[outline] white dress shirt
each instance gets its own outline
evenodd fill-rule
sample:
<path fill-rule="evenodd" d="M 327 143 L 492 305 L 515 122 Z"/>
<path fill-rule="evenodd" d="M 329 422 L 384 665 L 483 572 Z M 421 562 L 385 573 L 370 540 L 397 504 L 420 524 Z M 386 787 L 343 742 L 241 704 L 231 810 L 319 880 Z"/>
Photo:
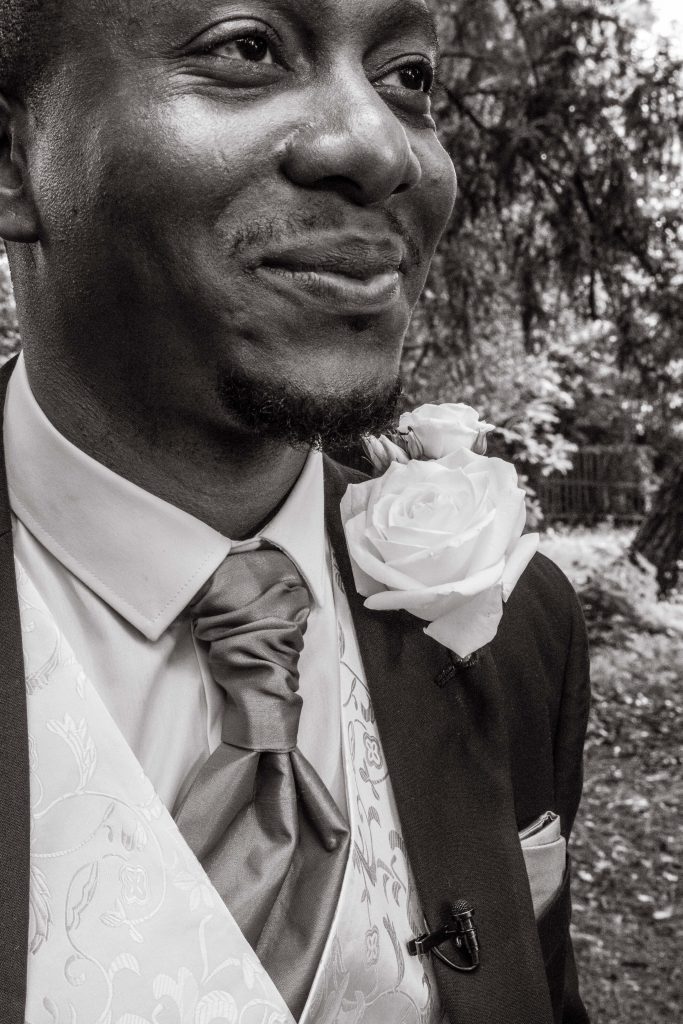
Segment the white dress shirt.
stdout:
<path fill-rule="evenodd" d="M 219 740 L 225 697 L 209 674 L 205 650 L 194 639 L 185 608 L 229 552 L 254 545 L 254 541 L 232 542 L 199 520 L 114 473 L 63 438 L 43 413 L 31 392 L 22 355 L 8 386 L 4 422 L 6 463 L 16 554 L 164 803 L 172 811 Z M 286 502 L 258 536 L 284 551 L 297 566 L 311 594 L 312 604 L 300 665 L 300 690 L 303 700 L 298 745 L 345 811 L 341 749 L 337 636 L 328 544 L 325 532 L 322 457 L 313 451 Z"/>

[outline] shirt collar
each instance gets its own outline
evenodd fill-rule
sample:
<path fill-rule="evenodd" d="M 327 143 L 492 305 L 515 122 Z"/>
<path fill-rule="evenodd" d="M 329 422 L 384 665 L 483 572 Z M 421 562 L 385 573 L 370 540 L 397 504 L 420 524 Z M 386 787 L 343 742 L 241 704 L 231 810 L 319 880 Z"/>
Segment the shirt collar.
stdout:
<path fill-rule="evenodd" d="M 80 450 L 59 433 L 43 413 L 31 391 L 22 354 L 11 377 L 5 406 L 4 429 L 7 477 L 12 510 L 28 530 L 62 564 L 151 641 L 158 639 L 231 551 L 255 545 L 254 541 L 233 542 L 198 519 L 121 477 Z M 315 602 L 322 604 L 325 567 L 325 537 L 322 456 L 311 451 L 300 476 L 282 507 L 258 536 L 287 554 L 298 568 Z"/>

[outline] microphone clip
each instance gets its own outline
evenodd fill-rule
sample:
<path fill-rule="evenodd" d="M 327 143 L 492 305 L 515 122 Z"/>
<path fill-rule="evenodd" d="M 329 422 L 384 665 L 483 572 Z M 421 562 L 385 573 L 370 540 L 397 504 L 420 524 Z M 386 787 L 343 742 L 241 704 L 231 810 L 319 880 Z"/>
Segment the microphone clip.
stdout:
<path fill-rule="evenodd" d="M 479 942 L 473 921 L 474 909 L 467 900 L 459 900 L 449 906 L 449 920 L 438 929 L 426 932 L 408 941 L 408 951 L 411 956 L 424 956 L 431 953 L 438 959 L 454 970 L 468 972 L 476 970 L 480 963 Z M 438 947 L 450 940 L 468 961 L 468 965 L 458 964 L 444 955 Z"/>

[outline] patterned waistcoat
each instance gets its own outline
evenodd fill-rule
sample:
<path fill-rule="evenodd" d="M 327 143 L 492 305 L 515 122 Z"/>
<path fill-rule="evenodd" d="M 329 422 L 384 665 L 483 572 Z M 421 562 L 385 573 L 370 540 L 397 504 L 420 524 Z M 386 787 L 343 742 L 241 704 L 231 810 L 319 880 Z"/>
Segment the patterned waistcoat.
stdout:
<path fill-rule="evenodd" d="M 31 787 L 31 873 L 27 1024 L 204 1024 L 224 1022 L 279 1024 L 292 1021 L 285 1005 L 171 818 L 21 566 L 17 572 L 27 685 Z M 302 1019 L 302 1024 L 386 1024 L 437 1024 L 443 1019 L 430 966 L 407 956 L 406 943 L 423 925 L 346 597 L 335 569 L 335 593 L 341 673 L 342 736 L 347 798 L 352 834 L 351 853 L 333 926 Z"/>

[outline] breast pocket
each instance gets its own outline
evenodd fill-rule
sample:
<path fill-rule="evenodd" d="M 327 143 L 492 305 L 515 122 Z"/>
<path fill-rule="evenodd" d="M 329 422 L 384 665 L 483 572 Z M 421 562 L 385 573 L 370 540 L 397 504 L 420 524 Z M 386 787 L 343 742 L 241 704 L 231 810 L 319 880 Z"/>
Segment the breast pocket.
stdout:
<path fill-rule="evenodd" d="M 566 842 L 560 831 L 560 821 L 558 815 L 551 811 L 547 811 L 519 833 L 523 853 L 531 892 L 535 917 L 538 921 L 553 901 L 560 889 L 566 868 Z"/>

